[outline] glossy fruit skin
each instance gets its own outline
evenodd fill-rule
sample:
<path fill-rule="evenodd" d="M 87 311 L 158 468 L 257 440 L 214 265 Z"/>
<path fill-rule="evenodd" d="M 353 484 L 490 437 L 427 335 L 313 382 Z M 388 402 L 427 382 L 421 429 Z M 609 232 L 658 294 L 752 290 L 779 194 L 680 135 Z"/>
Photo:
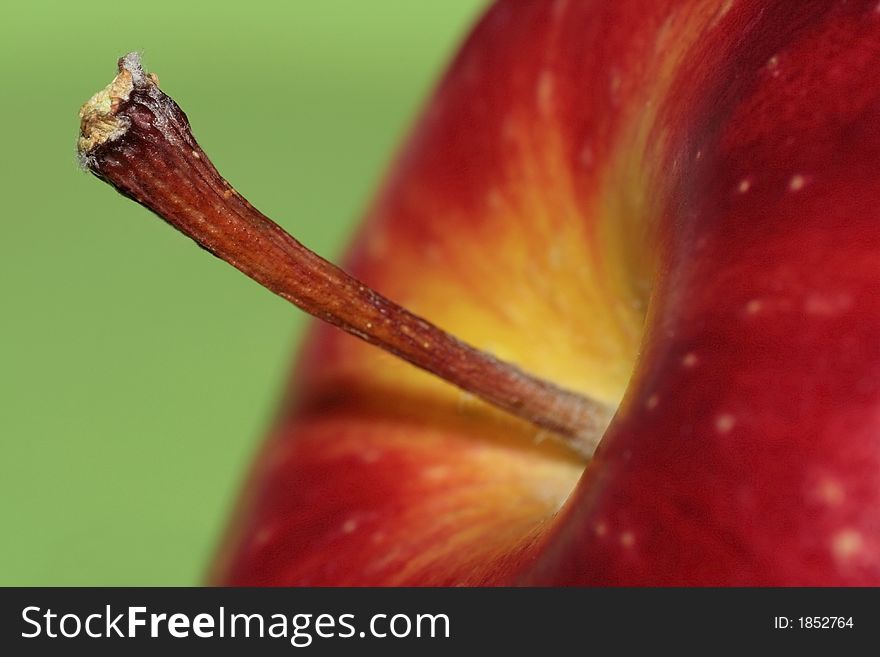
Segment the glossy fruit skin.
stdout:
<path fill-rule="evenodd" d="M 363 281 L 464 339 L 550 379 L 621 406 L 587 470 L 531 429 L 328 327 L 315 327 L 299 361 L 282 412 L 253 472 L 210 578 L 217 583 L 270 585 L 531 584 L 550 585 L 880 585 L 880 98 L 880 6 L 875 1 L 498 2 L 476 27 L 434 95 L 356 239 L 345 266 Z"/>

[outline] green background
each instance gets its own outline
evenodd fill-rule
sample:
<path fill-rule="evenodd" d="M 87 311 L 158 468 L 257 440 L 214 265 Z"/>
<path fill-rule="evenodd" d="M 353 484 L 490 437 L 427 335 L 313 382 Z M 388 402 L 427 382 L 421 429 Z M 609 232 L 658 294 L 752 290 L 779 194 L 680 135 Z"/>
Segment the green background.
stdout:
<path fill-rule="evenodd" d="M 303 315 L 190 243 L 143 210 L 76 168 L 73 149 L 79 105 L 114 76 L 116 57 L 135 48 L 191 118 L 197 138 L 221 171 L 246 197 L 323 256 L 338 256 L 394 151 L 444 65 L 484 4 L 481 0 L 349 0 L 189 3 L 157 1 L 146 3 L 49 2 L 5 3 L 0 11 L 0 56 L 3 136 L 0 282 L 3 306 L 0 328 L 0 519 L 0 585 L 185 585 L 199 583 L 244 473 L 271 417 L 305 320 Z"/>

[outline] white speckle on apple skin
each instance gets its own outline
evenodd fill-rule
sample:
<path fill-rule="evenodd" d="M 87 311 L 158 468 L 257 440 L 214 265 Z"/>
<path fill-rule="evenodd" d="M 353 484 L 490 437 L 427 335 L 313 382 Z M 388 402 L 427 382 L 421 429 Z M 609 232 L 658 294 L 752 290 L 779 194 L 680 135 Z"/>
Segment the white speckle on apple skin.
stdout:
<path fill-rule="evenodd" d="M 780 73 L 779 68 L 779 59 L 778 55 L 774 55 L 769 58 L 766 64 L 767 69 L 773 77 L 778 77 Z"/>
<path fill-rule="evenodd" d="M 259 529 L 254 535 L 252 544 L 254 548 L 261 548 L 266 546 L 271 541 L 275 534 L 275 528 L 270 526 L 266 526 Z"/>
<path fill-rule="evenodd" d="M 745 314 L 752 316 L 758 314 L 762 310 L 763 304 L 761 300 L 757 299 L 752 299 L 745 304 Z"/>
<path fill-rule="evenodd" d="M 541 430 L 533 435 L 533 441 L 535 445 L 540 445 L 553 436 L 553 434 L 545 430 Z"/>
<path fill-rule="evenodd" d="M 594 532 L 597 536 L 602 537 L 606 535 L 608 530 L 607 531 L 607 526 L 605 522 L 599 521 L 594 526 Z"/>
<path fill-rule="evenodd" d="M 623 531 L 620 536 L 620 543 L 622 547 L 627 548 L 632 548 L 635 544 L 635 537 L 632 531 Z"/>
<path fill-rule="evenodd" d="M 715 427 L 718 433 L 723 434 L 729 433 L 734 427 L 736 423 L 736 419 L 732 414 L 724 413 L 717 416 L 715 422 Z"/>
<path fill-rule="evenodd" d="M 830 507 L 837 507 L 845 500 L 845 494 L 842 486 L 836 479 L 826 478 L 820 482 L 817 488 L 818 497 L 821 502 Z"/>
<path fill-rule="evenodd" d="M 735 3 L 734 0 L 725 0 L 719 8 L 708 29 L 714 29 L 726 15 L 731 10 Z"/>
<path fill-rule="evenodd" d="M 800 174 L 795 174 L 790 178 L 789 182 L 788 187 L 791 192 L 796 192 L 802 190 L 806 184 L 806 180 L 804 176 Z"/>
<path fill-rule="evenodd" d="M 750 190 L 752 183 L 749 177 L 744 178 L 738 183 L 737 188 L 738 193 L 744 194 Z"/>
<path fill-rule="evenodd" d="M 694 368 L 699 362 L 697 355 L 693 352 L 688 352 L 682 359 L 682 366 L 688 369 Z"/>
<path fill-rule="evenodd" d="M 358 521 L 353 518 L 349 518 L 342 524 L 341 531 L 345 534 L 351 534 L 357 529 L 358 525 Z"/>
<path fill-rule="evenodd" d="M 659 398 L 657 394 L 653 394 L 649 396 L 645 404 L 647 409 L 652 410 L 657 407 L 659 402 Z"/>
<path fill-rule="evenodd" d="M 618 107 L 621 102 L 621 91 L 623 80 L 619 71 L 616 68 L 612 70 L 609 80 L 609 92 L 612 106 Z"/>
<path fill-rule="evenodd" d="M 457 409 L 461 412 L 468 412 L 477 403 L 477 399 L 474 395 L 463 390 L 459 390 L 456 401 Z M 483 350 L 489 352 L 488 348 Z"/>
<path fill-rule="evenodd" d="M 831 548 L 834 558 L 840 562 L 849 562 L 862 551 L 864 544 L 864 540 L 862 534 L 856 530 L 851 528 L 847 528 L 838 532 L 832 537 Z"/>
<path fill-rule="evenodd" d="M 545 69 L 539 74 L 536 89 L 536 96 L 539 111 L 545 116 L 549 116 L 553 113 L 554 105 L 554 91 L 555 83 L 552 71 Z"/>

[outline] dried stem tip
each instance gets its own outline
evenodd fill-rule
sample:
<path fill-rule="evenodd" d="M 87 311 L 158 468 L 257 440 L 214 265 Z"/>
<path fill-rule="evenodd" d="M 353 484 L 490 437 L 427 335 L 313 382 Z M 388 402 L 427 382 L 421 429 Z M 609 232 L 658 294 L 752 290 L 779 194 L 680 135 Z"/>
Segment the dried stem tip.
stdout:
<path fill-rule="evenodd" d="M 555 433 L 577 453 L 589 458 L 611 417 L 611 410 L 598 402 L 528 374 L 514 366 L 466 344 L 423 319 L 402 308 L 304 247 L 284 230 L 253 207 L 220 176 L 191 134 L 189 121 L 177 104 L 159 89 L 157 77 L 144 73 L 137 53 L 119 59 L 119 74 L 107 87 L 93 96 L 81 109 L 81 134 L 77 145 L 82 165 L 125 195 L 148 208 L 213 254 L 222 258 L 270 290 L 309 313 L 434 374 L 492 404 Z"/>
<path fill-rule="evenodd" d="M 117 115 L 121 103 L 128 100 L 135 84 L 141 85 L 145 76 L 138 53 L 131 53 L 119 60 L 119 72 L 112 82 L 92 96 L 80 109 L 81 133 L 77 143 L 77 150 L 81 158 L 86 157 L 91 150 L 105 142 L 119 138 L 128 129 L 129 123 L 126 117 Z"/>

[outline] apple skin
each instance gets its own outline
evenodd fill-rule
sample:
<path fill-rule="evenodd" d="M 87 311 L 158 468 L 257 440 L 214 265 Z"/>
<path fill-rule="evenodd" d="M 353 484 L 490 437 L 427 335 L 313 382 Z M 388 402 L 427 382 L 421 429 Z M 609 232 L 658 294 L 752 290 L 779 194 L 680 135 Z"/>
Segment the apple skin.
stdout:
<path fill-rule="evenodd" d="M 386 295 L 461 337 L 546 378 L 621 406 L 587 469 L 539 432 L 330 327 L 313 327 L 274 428 L 255 465 L 209 578 L 213 583 L 247 585 L 880 585 L 880 84 L 880 8 L 875 1 L 573 1 L 497 3 L 463 46 L 390 174 L 344 264 L 347 269 Z"/>

